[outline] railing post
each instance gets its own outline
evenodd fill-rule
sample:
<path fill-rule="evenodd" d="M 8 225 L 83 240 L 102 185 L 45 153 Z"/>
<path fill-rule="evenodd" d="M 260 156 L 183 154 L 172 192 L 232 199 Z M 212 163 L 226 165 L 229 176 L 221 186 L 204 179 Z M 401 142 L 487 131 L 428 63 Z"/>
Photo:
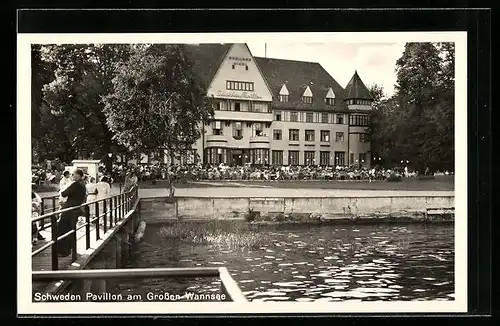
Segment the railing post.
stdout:
<path fill-rule="evenodd" d="M 87 206 L 85 206 L 85 220 L 86 224 L 85 229 L 86 245 L 86 249 L 90 248 L 90 208 L 87 204 Z"/>
<path fill-rule="evenodd" d="M 106 199 L 103 199 L 103 219 L 104 229 L 107 230 L 107 210 Z"/>
<path fill-rule="evenodd" d="M 116 225 L 119 219 L 119 216 L 118 215 L 119 209 L 117 197 L 113 197 L 114 205 L 114 211 L 115 209 L 114 216 L 114 222 Z"/>
<path fill-rule="evenodd" d="M 125 216 L 126 215 L 125 206 L 126 202 L 125 204 L 125 194 L 123 193 L 124 194 L 120 194 L 121 206 L 122 216 Z"/>
<path fill-rule="evenodd" d="M 76 220 L 73 224 L 73 234 L 71 235 L 72 249 L 72 261 L 76 261 L 77 257 L 77 232 L 76 230 L 78 218 L 79 217 L 80 217 L 81 210 L 81 206 L 74 209 L 75 212 L 72 214 L 75 214 Z M 76 213 L 78 213 L 78 217 L 77 214 Z"/>
<path fill-rule="evenodd" d="M 109 217 L 110 223 L 110 227 L 114 226 L 113 225 L 113 198 L 112 196 L 109 200 L 109 207 L 110 205 L 109 210 L 110 214 Z"/>
<path fill-rule="evenodd" d="M 57 238 L 58 236 L 57 217 L 58 216 L 54 214 L 52 215 L 51 216 L 51 235 L 53 243 L 51 247 L 52 271 L 53 270 L 58 270 L 58 248 L 57 250 L 58 244 Z"/>

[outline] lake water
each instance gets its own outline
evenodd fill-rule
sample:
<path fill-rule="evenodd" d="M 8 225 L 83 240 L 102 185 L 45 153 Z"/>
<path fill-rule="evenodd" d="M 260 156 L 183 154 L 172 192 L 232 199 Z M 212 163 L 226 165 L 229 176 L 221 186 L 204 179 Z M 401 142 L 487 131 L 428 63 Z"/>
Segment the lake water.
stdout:
<path fill-rule="evenodd" d="M 297 225 L 259 226 L 258 233 L 267 239 L 255 247 L 225 247 L 209 244 L 193 244 L 167 238 L 161 234 L 159 225 L 148 225 L 144 240 L 134 248 L 129 263 L 125 268 L 170 267 L 227 267 L 249 301 L 323 301 L 366 300 L 454 300 L 454 225 L 386 225 L 374 226 L 367 225 L 319 226 Z M 181 295 L 188 291 L 198 294 L 220 293 L 220 282 L 215 278 L 170 278 L 166 279 L 121 280 L 113 292 L 124 294 L 141 294 L 143 301 L 166 300 L 161 297 L 153 298 L 153 294 Z"/>

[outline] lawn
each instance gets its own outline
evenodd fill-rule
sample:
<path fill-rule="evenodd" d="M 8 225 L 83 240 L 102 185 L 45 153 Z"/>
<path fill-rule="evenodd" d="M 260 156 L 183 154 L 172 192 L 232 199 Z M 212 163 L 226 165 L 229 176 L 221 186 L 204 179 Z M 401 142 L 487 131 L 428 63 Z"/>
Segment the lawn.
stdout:
<path fill-rule="evenodd" d="M 404 179 L 400 181 L 391 182 L 387 181 L 347 181 L 331 180 L 327 181 L 321 180 L 283 181 L 256 181 L 222 180 L 191 182 L 175 183 L 176 188 L 202 188 L 225 187 L 253 187 L 257 188 L 264 187 L 280 188 L 329 189 L 346 189 L 369 190 L 401 190 L 454 191 L 454 176 L 439 176 L 432 179 L 425 180 L 409 179 Z M 150 182 L 141 182 L 139 186 L 143 189 L 154 188 L 166 188 L 168 184 L 164 181 L 158 181 L 155 185 Z"/>

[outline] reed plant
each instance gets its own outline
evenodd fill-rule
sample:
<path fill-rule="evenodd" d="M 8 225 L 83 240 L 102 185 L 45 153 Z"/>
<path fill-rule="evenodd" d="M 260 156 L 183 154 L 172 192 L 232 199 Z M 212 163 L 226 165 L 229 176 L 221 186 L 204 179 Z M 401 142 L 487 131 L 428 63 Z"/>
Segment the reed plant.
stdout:
<path fill-rule="evenodd" d="M 204 222 L 190 221 L 177 221 L 169 224 L 161 228 L 159 232 L 160 236 L 165 238 L 176 239 L 188 243 L 196 244 L 211 245 L 229 248 L 245 247 L 250 248 L 254 248 L 260 246 L 265 239 L 264 235 L 258 233 L 250 224 L 242 222 L 214 220 Z"/>

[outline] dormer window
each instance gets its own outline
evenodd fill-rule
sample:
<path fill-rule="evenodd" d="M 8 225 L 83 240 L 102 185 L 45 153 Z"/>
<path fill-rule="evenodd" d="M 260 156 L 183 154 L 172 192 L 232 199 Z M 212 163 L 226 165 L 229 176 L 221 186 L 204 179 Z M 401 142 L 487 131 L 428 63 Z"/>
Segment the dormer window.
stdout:
<path fill-rule="evenodd" d="M 290 96 L 286 95 L 279 95 L 279 101 L 282 102 L 288 102 L 288 97 Z"/>
<path fill-rule="evenodd" d="M 335 95 L 332 89 L 333 88 L 329 88 L 329 89 L 325 97 L 325 102 L 328 106 L 329 105 L 333 106 L 335 102 Z"/>
<path fill-rule="evenodd" d="M 302 96 L 302 102 L 306 104 L 312 104 L 312 96 Z"/>

